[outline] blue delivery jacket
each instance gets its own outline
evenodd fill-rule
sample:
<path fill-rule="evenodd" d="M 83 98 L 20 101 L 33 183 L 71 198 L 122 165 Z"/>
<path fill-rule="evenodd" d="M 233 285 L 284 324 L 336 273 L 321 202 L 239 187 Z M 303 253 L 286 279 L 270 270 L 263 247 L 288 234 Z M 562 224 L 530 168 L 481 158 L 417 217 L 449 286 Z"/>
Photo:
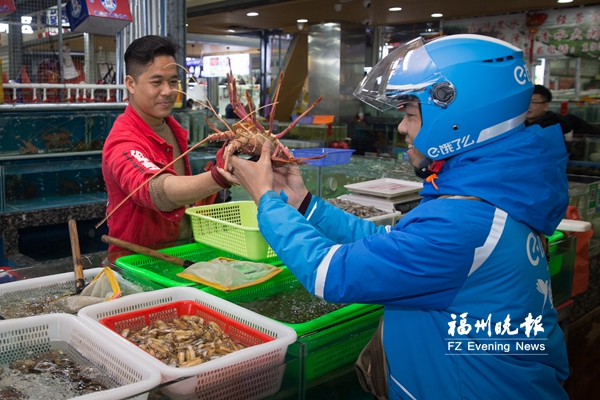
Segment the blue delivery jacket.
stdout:
<path fill-rule="evenodd" d="M 270 191 L 261 197 L 258 213 L 259 229 L 281 259 L 310 292 L 331 302 L 375 303 L 384 305 L 384 346 L 388 361 L 390 399 L 568 399 L 560 383 L 568 377 L 568 364 L 563 334 L 557 323 L 557 313 L 553 306 L 548 265 L 539 233 L 551 235 L 564 215 L 568 204 L 568 186 L 565 169 L 567 157 L 561 130 L 557 125 L 542 129 L 537 125 L 524 128 L 499 140 L 448 159 L 435 182 L 439 189 L 425 181 L 420 205 L 405 215 L 395 227 L 380 227 L 344 212 L 318 197 L 313 197 L 305 216 L 286 204 L 279 193 Z M 466 199 L 460 196 L 474 196 L 481 200 Z"/>

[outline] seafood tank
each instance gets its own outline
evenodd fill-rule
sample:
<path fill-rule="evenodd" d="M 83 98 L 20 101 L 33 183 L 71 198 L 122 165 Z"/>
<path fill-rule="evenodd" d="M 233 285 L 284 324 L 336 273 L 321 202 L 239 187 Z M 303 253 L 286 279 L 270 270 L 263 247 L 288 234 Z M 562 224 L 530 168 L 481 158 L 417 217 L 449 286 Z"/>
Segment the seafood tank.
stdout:
<path fill-rule="evenodd" d="M 123 112 L 122 108 L 113 110 L 81 111 L 56 111 L 8 112 L 0 114 L 0 159 L 9 156 L 63 153 L 73 153 L 89 151 L 100 151 L 114 121 Z"/>
<path fill-rule="evenodd" d="M 105 109 L 77 109 L 69 110 L 57 108 L 44 111 L 40 105 L 38 110 L 7 112 L 0 114 L 0 213 L 29 211 L 57 207 L 78 205 L 106 201 L 106 193 L 101 171 L 101 153 L 104 142 L 115 119 L 123 112 L 123 108 Z"/>
<path fill-rule="evenodd" d="M 116 118 L 123 113 L 123 107 L 116 107 L 109 109 L 93 108 L 93 103 L 84 109 L 70 110 L 57 108 L 50 110 L 30 110 L 18 112 L 7 112 L 0 114 L 0 213 L 23 212 L 59 207 L 83 205 L 107 201 L 106 190 L 101 169 L 101 161 L 103 144 Z M 172 114 L 184 127 L 190 130 L 190 140 L 192 144 L 204 136 L 204 112 L 197 110 L 178 110 Z M 218 147 L 201 149 L 190 154 L 190 159 L 194 173 L 202 172 L 206 162 L 213 159 Z"/>
<path fill-rule="evenodd" d="M 382 157 L 371 157 L 352 155 L 348 164 L 335 165 L 320 167 L 305 165 L 300 167 L 304 181 L 309 191 L 314 194 L 317 194 L 317 189 L 320 183 L 322 198 L 335 198 L 350 192 L 343 186 L 345 185 L 383 178 L 391 178 L 419 182 L 424 181 L 414 174 L 414 169 L 410 163 L 392 158 Z M 232 197 L 234 201 L 251 200 L 247 192 L 241 187 L 231 187 Z M 319 182 L 319 168 L 321 168 L 321 182 Z"/>
<path fill-rule="evenodd" d="M 2 182 L 0 204 L 2 213 L 36 210 L 36 209 L 69 206 L 106 201 L 106 189 L 102 174 L 100 157 L 88 157 L 79 156 L 66 158 L 62 157 L 40 160 L 28 160 L 24 162 L 17 160 L 5 162 L 0 167 L 0 177 Z"/>

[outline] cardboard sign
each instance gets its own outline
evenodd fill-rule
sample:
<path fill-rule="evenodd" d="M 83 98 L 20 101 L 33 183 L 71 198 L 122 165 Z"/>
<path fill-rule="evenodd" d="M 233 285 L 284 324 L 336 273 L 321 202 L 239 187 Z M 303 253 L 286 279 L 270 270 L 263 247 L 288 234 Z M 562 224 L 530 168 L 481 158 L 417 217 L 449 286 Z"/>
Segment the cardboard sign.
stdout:
<path fill-rule="evenodd" d="M 2 19 L 10 14 L 16 10 L 14 0 L 0 0 L 0 19 Z"/>
<path fill-rule="evenodd" d="M 93 33 L 104 35 L 115 35 L 133 21 L 128 0 L 72 0 L 66 5 L 71 31 Z"/>

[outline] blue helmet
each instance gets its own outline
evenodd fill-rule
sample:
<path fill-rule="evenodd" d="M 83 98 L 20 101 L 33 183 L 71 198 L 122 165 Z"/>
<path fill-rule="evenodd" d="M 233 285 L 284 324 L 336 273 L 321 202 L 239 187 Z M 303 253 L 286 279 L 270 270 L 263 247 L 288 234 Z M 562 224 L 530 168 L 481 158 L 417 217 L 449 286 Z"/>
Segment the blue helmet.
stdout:
<path fill-rule="evenodd" d="M 462 34 L 438 38 L 427 43 L 420 37 L 395 50 L 377 64 L 363 80 L 354 93 L 357 98 L 382 111 L 392 108 L 398 108 L 408 101 L 418 100 L 421 108 L 422 126 L 413 145 L 431 160 L 442 160 L 499 139 L 518 130 L 523 123 L 531 100 L 533 87 L 522 50 L 506 42 L 482 35 Z"/>

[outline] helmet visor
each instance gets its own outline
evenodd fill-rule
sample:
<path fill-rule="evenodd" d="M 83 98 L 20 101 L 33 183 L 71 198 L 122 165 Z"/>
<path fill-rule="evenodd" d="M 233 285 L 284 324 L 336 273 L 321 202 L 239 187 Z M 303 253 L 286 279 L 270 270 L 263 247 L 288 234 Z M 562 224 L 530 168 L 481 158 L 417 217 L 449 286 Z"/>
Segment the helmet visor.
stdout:
<path fill-rule="evenodd" d="M 393 108 L 397 109 L 420 93 L 425 91 L 436 82 L 447 81 L 431 59 L 424 46 L 424 40 L 419 37 L 401 46 L 392 52 L 382 60 L 367 74 L 354 92 L 355 97 L 381 111 L 385 111 Z M 427 97 L 418 96 L 422 103 L 429 103 Z"/>

